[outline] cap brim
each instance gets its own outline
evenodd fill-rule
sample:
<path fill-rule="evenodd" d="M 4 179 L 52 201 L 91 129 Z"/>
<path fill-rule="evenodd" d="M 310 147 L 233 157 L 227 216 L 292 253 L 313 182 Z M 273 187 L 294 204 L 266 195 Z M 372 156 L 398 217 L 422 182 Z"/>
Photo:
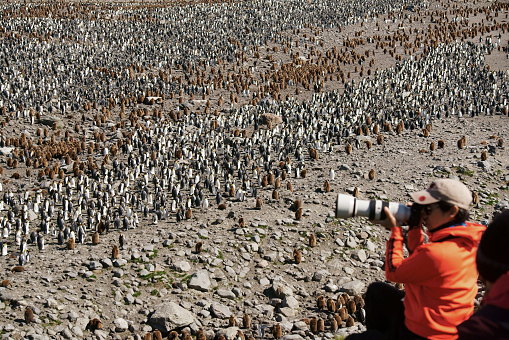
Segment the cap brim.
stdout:
<path fill-rule="evenodd" d="M 411 193 L 410 194 L 414 202 L 422 205 L 426 205 L 439 202 L 439 199 L 435 198 L 426 190 L 422 190 L 422 191 Z"/>

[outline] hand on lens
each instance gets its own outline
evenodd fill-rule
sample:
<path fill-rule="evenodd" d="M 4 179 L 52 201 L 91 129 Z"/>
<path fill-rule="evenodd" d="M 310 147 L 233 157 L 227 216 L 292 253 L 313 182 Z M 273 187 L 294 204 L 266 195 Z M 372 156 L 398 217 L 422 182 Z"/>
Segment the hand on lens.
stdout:
<path fill-rule="evenodd" d="M 384 227 L 385 229 L 390 230 L 394 227 L 399 225 L 396 219 L 392 213 L 390 211 L 388 207 L 384 207 L 384 211 L 387 217 L 383 220 L 371 220 L 372 223 L 377 224 L 378 224 Z"/>

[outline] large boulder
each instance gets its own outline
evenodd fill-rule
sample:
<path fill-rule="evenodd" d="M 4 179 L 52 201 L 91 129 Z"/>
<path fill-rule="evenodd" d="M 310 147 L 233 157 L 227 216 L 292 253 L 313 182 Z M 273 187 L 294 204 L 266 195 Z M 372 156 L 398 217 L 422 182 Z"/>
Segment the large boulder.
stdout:
<path fill-rule="evenodd" d="M 207 270 L 200 270 L 193 274 L 188 284 L 188 288 L 195 289 L 200 291 L 207 292 L 211 287 L 211 283 L 208 272 Z"/>
<path fill-rule="evenodd" d="M 155 311 L 148 322 L 154 327 L 164 332 L 169 332 L 175 329 L 187 326 L 194 322 L 194 317 L 193 313 L 181 307 L 175 302 L 171 302 L 167 303 L 161 304 L 155 307 Z"/>

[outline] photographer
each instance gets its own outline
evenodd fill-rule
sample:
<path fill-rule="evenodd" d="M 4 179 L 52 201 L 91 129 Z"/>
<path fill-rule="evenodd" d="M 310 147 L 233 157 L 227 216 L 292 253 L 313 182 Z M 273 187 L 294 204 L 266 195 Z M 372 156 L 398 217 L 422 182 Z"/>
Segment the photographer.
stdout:
<path fill-rule="evenodd" d="M 482 236 L 477 253 L 476 262 L 480 278 L 485 284 L 485 294 L 483 298 L 480 310 L 458 326 L 458 334 L 460 340 L 497 339 L 509 339 L 509 248 L 507 245 L 509 241 L 509 209 L 495 217 Z"/>
<path fill-rule="evenodd" d="M 403 231 L 388 208 L 383 209 L 388 217 L 381 221 L 374 221 L 392 232 L 387 242 L 385 270 L 387 280 L 404 284 L 405 292 L 401 291 L 388 284 L 378 282 L 370 285 L 366 293 L 366 333 L 352 335 L 347 339 L 457 339 L 456 326 L 468 318 L 473 312 L 475 297 L 477 293 L 477 272 L 475 266 L 475 257 L 478 244 L 485 227 L 481 225 L 468 222 L 468 211 L 472 196 L 467 187 L 459 181 L 448 179 L 441 179 L 433 182 L 428 189 L 410 194 L 414 203 L 406 244 L 410 256 L 405 258 L 403 248 L 405 242 Z M 428 230 L 429 243 L 424 243 L 423 225 Z"/>

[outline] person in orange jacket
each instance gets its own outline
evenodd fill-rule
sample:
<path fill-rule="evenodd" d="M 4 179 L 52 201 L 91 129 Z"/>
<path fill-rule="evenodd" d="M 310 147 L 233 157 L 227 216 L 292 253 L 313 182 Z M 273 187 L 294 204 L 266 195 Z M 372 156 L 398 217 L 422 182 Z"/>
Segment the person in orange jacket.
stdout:
<path fill-rule="evenodd" d="M 374 221 L 392 232 L 387 242 L 385 270 L 387 280 L 404 284 L 405 290 L 401 291 L 386 283 L 377 282 L 369 285 L 365 298 L 366 323 L 367 333 L 351 335 L 348 339 L 434 339 L 438 340 L 458 338 L 456 326 L 468 318 L 473 313 L 475 297 L 477 293 L 477 275 L 475 260 L 478 244 L 485 229 L 483 225 L 467 222 L 469 206 L 472 200 L 472 194 L 463 183 L 452 179 L 440 179 L 433 182 L 428 189 L 410 194 L 415 205 L 413 211 L 419 215 L 415 223 L 408 228 L 406 244 L 410 256 L 404 257 L 405 233 L 389 210 L 385 207 L 386 218 L 382 221 Z M 427 229 L 428 241 L 426 244 L 423 226 Z"/>

